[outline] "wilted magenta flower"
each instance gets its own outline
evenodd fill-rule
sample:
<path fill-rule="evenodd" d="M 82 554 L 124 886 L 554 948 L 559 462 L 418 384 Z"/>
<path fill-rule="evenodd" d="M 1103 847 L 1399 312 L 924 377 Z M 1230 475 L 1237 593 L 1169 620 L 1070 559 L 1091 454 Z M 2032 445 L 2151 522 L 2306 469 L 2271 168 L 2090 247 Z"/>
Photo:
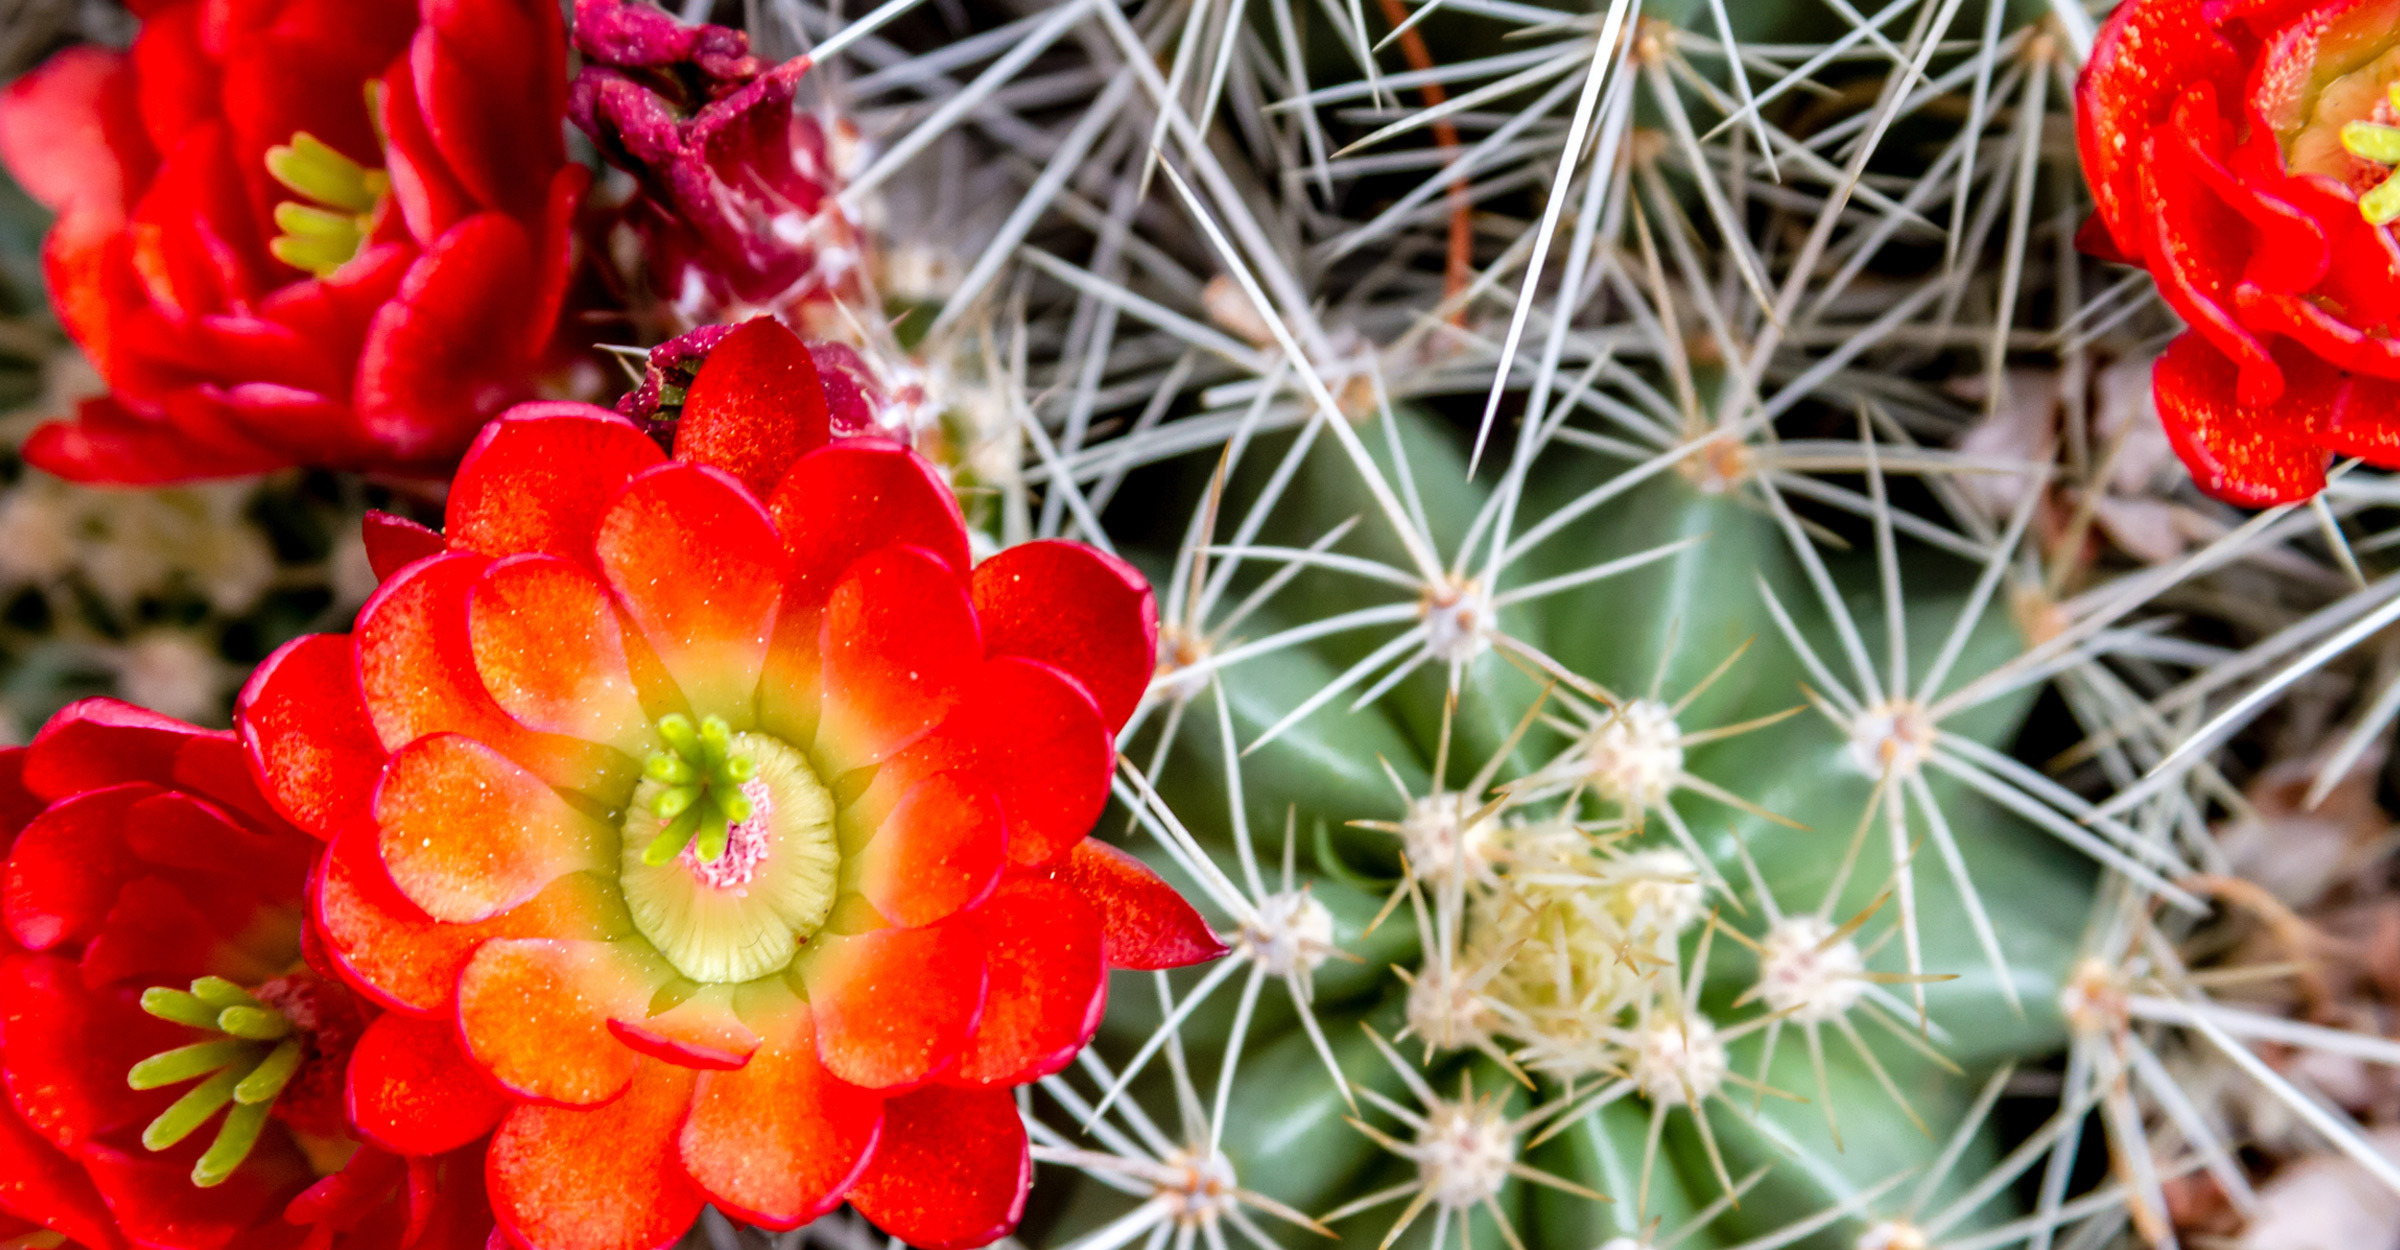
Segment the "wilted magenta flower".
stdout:
<path fill-rule="evenodd" d="M 835 204 L 837 134 L 818 118 L 794 107 L 795 85 L 809 65 L 805 57 L 773 66 L 751 54 L 745 34 L 722 26 L 686 26 L 655 7 L 626 0 L 577 0 L 575 41 L 586 63 L 571 89 L 570 114 L 613 164 L 633 174 L 642 191 L 627 211 L 644 244 L 644 265 L 683 325 L 727 322 L 765 311 L 807 329 L 811 307 L 827 307 L 854 283 L 860 256 L 855 230 Z"/>

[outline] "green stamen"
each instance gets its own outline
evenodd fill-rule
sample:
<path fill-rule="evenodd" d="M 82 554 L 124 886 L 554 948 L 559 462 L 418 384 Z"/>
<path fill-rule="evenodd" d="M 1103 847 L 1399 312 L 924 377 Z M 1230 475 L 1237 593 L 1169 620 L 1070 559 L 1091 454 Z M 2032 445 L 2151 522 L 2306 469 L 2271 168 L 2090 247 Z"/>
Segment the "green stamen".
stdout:
<path fill-rule="evenodd" d="M 756 774 L 756 762 L 732 748 L 733 732 L 723 719 L 712 715 L 695 727 L 689 718 L 676 714 L 661 719 L 655 728 L 667 749 L 652 754 L 644 764 L 645 773 L 662 786 L 650 806 L 656 816 L 667 823 L 643 851 L 642 862 L 652 866 L 664 865 L 697 840 L 697 854 L 704 863 L 715 863 L 724 853 L 732 826 L 750 818 L 753 806 L 739 788 Z"/>
<path fill-rule="evenodd" d="M 2351 121 L 2342 126 L 2339 139 L 2344 150 L 2361 159 L 2388 166 L 2400 166 L 2400 127 L 2365 121 Z M 2361 215 L 2371 224 L 2382 226 L 2400 219 L 2400 172 L 2394 172 L 2360 198 Z M 2394 83 L 2387 92 L 2392 108 L 2400 111 L 2400 83 Z"/>
<path fill-rule="evenodd" d="M 274 215 L 281 234 L 269 242 L 269 252 L 287 264 L 325 278 L 357 255 L 373 225 L 375 213 L 391 187 L 387 172 L 362 165 L 303 131 L 288 144 L 270 148 L 265 159 L 272 178 L 303 199 L 277 204 Z"/>
<path fill-rule="evenodd" d="M 164 1151 L 191 1135 L 222 1111 L 226 1113 L 213 1141 L 190 1173 L 195 1186 L 210 1187 L 226 1181 L 252 1151 L 276 1100 L 306 1059 L 306 1048 L 288 1017 L 228 980 L 204 976 L 186 992 L 161 986 L 143 992 L 143 1010 L 154 1016 L 221 1036 L 162 1052 L 134 1065 L 127 1077 L 130 1088 L 146 1091 L 205 1077 L 149 1124 L 141 1136 L 147 1148 Z"/>
<path fill-rule="evenodd" d="M 196 1163 L 192 1175 L 195 1184 L 204 1188 L 219 1184 L 229 1178 L 255 1145 L 272 1110 L 268 1103 L 236 1105 L 228 1113 L 216 1139 Z"/>
<path fill-rule="evenodd" d="M 298 1039 L 285 1039 L 235 1087 L 235 1101 L 245 1106 L 268 1104 L 279 1095 L 296 1073 L 305 1055 L 305 1050 Z"/>

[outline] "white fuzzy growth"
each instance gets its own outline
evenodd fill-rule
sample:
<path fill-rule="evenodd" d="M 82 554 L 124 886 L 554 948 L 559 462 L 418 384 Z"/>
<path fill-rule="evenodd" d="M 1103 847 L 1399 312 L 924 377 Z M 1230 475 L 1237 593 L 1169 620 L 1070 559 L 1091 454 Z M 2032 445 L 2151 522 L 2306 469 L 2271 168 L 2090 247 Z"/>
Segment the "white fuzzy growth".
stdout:
<path fill-rule="evenodd" d="M 1704 1017 L 1692 1016 L 1656 1021 L 1642 1031 L 1632 1057 L 1630 1075 L 1644 1094 L 1656 1103 L 1671 1106 L 1707 1099 L 1721 1087 L 1730 1065 L 1726 1047 L 1714 1025 Z"/>
<path fill-rule="evenodd" d="M 1242 928 L 1236 943 L 1245 955 L 1273 975 L 1287 976 L 1312 974 L 1336 950 L 1333 915 L 1305 889 L 1273 893 L 1258 902 L 1256 917 Z"/>
<path fill-rule="evenodd" d="M 1849 727 L 1847 756 L 1852 766 L 1865 776 L 1879 778 L 1889 775 L 1898 780 L 1916 774 L 1930 750 L 1938 728 L 1923 707 L 1911 701 L 1896 700 L 1865 709 Z"/>
<path fill-rule="evenodd" d="M 1516 1137 L 1497 1105 L 1437 1100 L 1426 1112 L 1425 1125 L 1414 1148 L 1421 1181 L 1432 1203 L 1455 1210 L 1475 1206 L 1494 1198 L 1508 1178 L 1517 1153 Z"/>
<path fill-rule="evenodd" d="M 1453 885 L 1468 881 L 1492 883 L 1497 822 L 1489 816 L 1475 818 L 1480 806 L 1463 793 L 1427 796 L 1412 801 L 1401 823 L 1401 837 L 1412 871 L 1419 879 L 1438 885 Z"/>
<path fill-rule="evenodd" d="M 1705 889 L 1695 865 L 1682 851 L 1672 848 L 1656 848 L 1628 854 L 1612 862 L 1607 871 L 1629 913 L 1625 918 L 1634 929 L 1670 938 L 1684 933 L 1706 913 Z"/>
<path fill-rule="evenodd" d="M 1491 1011 L 1475 988 L 1454 972 L 1439 972 L 1429 964 L 1410 988 L 1404 1010 L 1410 1033 L 1441 1049 L 1462 1049 L 1488 1038 Z"/>
<path fill-rule="evenodd" d="M 1219 1150 L 1203 1156 L 1194 1151 L 1180 1148 L 1167 1152 L 1162 1161 L 1169 1178 L 1155 1185 L 1153 1200 L 1167 1207 L 1174 1222 L 1188 1228 L 1216 1223 L 1236 1209 L 1239 1202 L 1235 1172 L 1229 1159 Z"/>
<path fill-rule="evenodd" d="M 1599 1250 L 1656 1250 L 1651 1243 L 1626 1236 L 1618 1236 L 1600 1245 Z"/>
<path fill-rule="evenodd" d="M 1875 1223 L 1862 1233 L 1855 1244 L 1855 1250 L 1927 1250 L 1931 1243 L 1926 1233 L 1914 1224 L 1904 1220 L 1886 1220 Z"/>
<path fill-rule="evenodd" d="M 1584 748 L 1586 768 L 1595 790 L 1605 798 L 1641 809 L 1657 808 L 1668 799 L 1681 774 L 1685 756 L 1672 709 L 1658 700 L 1639 699 L 1614 712 L 1588 735 Z"/>
<path fill-rule="evenodd" d="M 1494 610 L 1489 595 L 1473 579 L 1431 590 L 1421 605 L 1427 637 L 1427 652 L 1434 658 L 1448 664 L 1461 664 L 1476 657 L 1489 648 L 1494 625 Z"/>
<path fill-rule="evenodd" d="M 1845 1014 L 1865 994 L 1864 957 L 1855 943 L 1846 936 L 1833 942 L 1834 925 L 1812 915 L 1790 916 L 1772 926 L 1760 946 L 1760 992 L 1766 1006 L 1802 1024 L 1827 1022 Z"/>

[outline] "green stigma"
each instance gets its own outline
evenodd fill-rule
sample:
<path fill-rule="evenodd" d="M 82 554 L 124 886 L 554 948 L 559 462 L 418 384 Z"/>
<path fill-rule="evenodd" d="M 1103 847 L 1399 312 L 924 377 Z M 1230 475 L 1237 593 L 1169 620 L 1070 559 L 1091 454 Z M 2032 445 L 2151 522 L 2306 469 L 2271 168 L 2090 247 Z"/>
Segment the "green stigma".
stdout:
<path fill-rule="evenodd" d="M 193 982 L 188 992 L 159 986 L 144 991 L 140 1005 L 152 1016 L 216 1034 L 214 1038 L 160 1053 L 133 1065 L 127 1080 L 131 1089 L 148 1090 L 198 1080 L 197 1084 L 151 1122 L 141 1135 L 144 1146 L 153 1151 L 169 1149 L 199 1129 L 222 1110 L 227 1112 L 213 1142 L 196 1163 L 190 1176 L 197 1187 L 213 1187 L 227 1180 L 254 1148 L 277 1098 L 296 1073 L 306 1052 L 289 1018 L 227 980 L 207 976 Z"/>
<path fill-rule="evenodd" d="M 697 839 L 697 854 L 703 863 L 714 863 L 724 854 L 731 827 L 750 818 L 753 804 L 740 788 L 755 775 L 755 760 L 732 749 L 732 730 L 721 717 L 709 716 L 696 728 L 686 716 L 674 713 L 658 721 L 657 730 L 667 749 L 652 753 L 645 764 L 645 775 L 662 785 L 651 805 L 655 814 L 664 824 L 641 856 L 645 865 L 664 865 Z"/>
<path fill-rule="evenodd" d="M 2340 135 L 2343 148 L 2355 157 L 2386 166 L 2400 166 L 2400 127 L 2365 121 L 2351 121 L 2342 127 Z M 2396 171 L 2360 198 L 2361 215 L 2371 224 L 2382 226 L 2400 219 L 2400 171 Z M 2387 93 L 2393 108 L 2400 111 L 2400 83 L 2394 83 Z"/>
<path fill-rule="evenodd" d="M 266 155 L 266 167 L 277 182 L 303 199 L 280 202 L 274 208 L 275 225 L 283 232 L 269 242 L 269 250 L 277 259 L 322 278 L 328 276 L 357 255 L 373 226 L 375 211 L 390 189 L 390 178 L 384 170 L 368 168 L 302 131 L 287 145 L 271 146 Z"/>

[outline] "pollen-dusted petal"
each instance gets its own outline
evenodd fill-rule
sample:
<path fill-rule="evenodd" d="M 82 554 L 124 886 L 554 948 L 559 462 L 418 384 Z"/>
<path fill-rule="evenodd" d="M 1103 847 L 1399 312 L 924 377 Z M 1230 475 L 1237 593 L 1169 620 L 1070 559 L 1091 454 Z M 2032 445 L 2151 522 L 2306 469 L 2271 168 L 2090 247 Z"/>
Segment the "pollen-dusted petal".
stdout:
<path fill-rule="evenodd" d="M 556 556 L 530 555 L 498 560 L 483 575 L 470 597 L 469 627 L 477 669 L 488 692 L 503 710 L 530 729 L 607 743 L 632 755 L 644 750 L 649 725 L 633 681 L 615 609 L 607 589 L 582 566 Z"/>
<path fill-rule="evenodd" d="M 362 536 L 369 564 L 378 581 L 386 580 L 417 560 L 445 553 L 448 548 L 443 535 L 410 519 L 380 510 L 370 509 L 365 514 L 362 525 Z"/>
<path fill-rule="evenodd" d="M 2339 454 L 2357 456 L 2381 467 L 2400 467 L 2400 383 L 2379 378 L 2355 376 L 2348 381 L 2338 406 L 2318 434 L 2322 444 Z"/>
<path fill-rule="evenodd" d="M 132 1091 L 124 1079 L 134 1062 L 191 1040 L 189 1030 L 145 1014 L 124 994 L 88 989 L 73 960 L 19 952 L 0 957 L 0 1061 L 0 1116 L 15 1114 L 57 1148 L 75 1153 L 95 1139 L 126 1126 L 144 1123 L 171 1102 L 172 1094 Z"/>
<path fill-rule="evenodd" d="M 751 1016 L 768 1038 L 740 1071 L 702 1073 L 680 1139 L 680 1155 L 689 1174 L 714 1204 L 747 1222 L 775 1229 L 795 1228 L 837 1206 L 866 1163 L 881 1124 L 883 1097 L 842 1082 L 823 1069 L 817 1054 L 814 1022 L 808 1007 L 784 992 L 770 1019 Z"/>
<path fill-rule="evenodd" d="M 1061 863 L 1055 878 L 1096 908 L 1101 924 L 1104 958 L 1110 967 L 1150 971 L 1183 967 L 1219 957 L 1228 949 L 1186 899 L 1137 858 L 1115 847 L 1089 839 L 1077 843 Z"/>
<path fill-rule="evenodd" d="M 811 356 L 799 338 L 773 318 L 762 316 L 739 325 L 711 350 L 686 391 L 675 439 L 676 459 L 723 468 L 763 499 L 799 457 L 825 444 L 829 435 L 826 398 Z"/>
<path fill-rule="evenodd" d="M 512 1103 L 505 1093 L 478 1070 L 461 1049 L 455 1024 L 447 1019 L 427 1019 L 387 1012 L 375 1019 L 357 1041 L 346 1072 L 347 1110 L 353 1127 L 367 1142 L 400 1155 L 442 1155 L 489 1134 Z"/>
<path fill-rule="evenodd" d="M 677 1131 L 690 1103 L 693 1073 L 675 1065 L 643 1060 L 621 1097 L 592 1108 L 523 1105 L 510 1112 L 491 1141 L 486 1174 L 493 1213 L 510 1242 L 537 1250 L 657 1250 L 678 1238 L 698 1216 L 704 1199 L 686 1177 L 676 1155 Z"/>
<path fill-rule="evenodd" d="M 887 1102 L 884 1129 L 867 1172 L 849 1192 L 857 1211 L 885 1232 L 919 1250 L 962 1250 L 987 1245 L 1010 1232 L 1022 1215 L 1032 1170 L 1027 1140 L 1014 1098 L 1004 1089 L 975 1090 L 933 1085 Z"/>
<path fill-rule="evenodd" d="M 855 562 L 833 591 L 824 611 L 819 650 L 823 665 L 823 701 L 817 746 L 838 772 L 877 763 L 921 737 L 947 715 L 982 662 L 982 642 L 972 604 L 952 573 L 938 558 L 919 549 L 894 546 L 872 552 Z"/>
<path fill-rule="evenodd" d="M 402 893 L 437 920 L 466 924 L 487 919 L 531 899 L 554 880 L 569 873 L 611 867 L 616 851 L 614 830 L 570 806 L 537 777 L 476 740 L 452 733 L 419 739 L 394 755 L 375 800 L 384 862 Z"/>
<path fill-rule="evenodd" d="M 861 869 L 857 889 L 886 919 L 903 926 L 916 927 L 934 923 L 978 902 L 992 889 L 1005 862 L 1006 825 L 990 787 L 971 774 L 938 773 L 922 779 L 904 793 L 857 858 Z"/>
<path fill-rule="evenodd" d="M 2241 404 L 2236 395 L 2237 367 L 2203 337 L 2188 332 L 2174 340 L 2153 366 L 2153 385 L 2163 425 L 2172 444 L 2204 492 L 2240 506 L 2259 507 L 2305 499 L 2323 489 L 2328 455 L 2310 437 L 2311 420 L 2325 413 L 2341 378 L 2326 366 L 2294 370 L 2283 401 L 2255 408 Z"/>
<path fill-rule="evenodd" d="M 719 715 L 741 729 L 752 723 L 754 694 L 774 624 L 783 574 L 782 554 L 771 522 L 757 500 L 719 470 L 678 463 L 660 467 L 629 484 L 602 519 L 596 547 L 605 577 L 698 716 Z"/>
<path fill-rule="evenodd" d="M 593 538 L 602 515 L 626 482 L 667 459 L 656 443 L 618 415 L 589 405 L 520 404 L 484 429 L 461 462 L 448 498 L 445 535 L 453 549 L 496 556 L 540 551 L 590 563 Z"/>
<path fill-rule="evenodd" d="M 821 605 L 841 576 L 860 555 L 886 545 L 916 546 L 931 553 L 963 578 L 969 565 L 965 524 L 954 494 L 926 460 L 901 445 L 872 438 L 850 438 L 833 443 L 797 460 L 769 498 L 768 507 L 791 561 L 787 609 L 800 610 Z"/>
<path fill-rule="evenodd" d="M 456 553 L 419 563 L 381 587 L 361 610 L 354 639 L 361 685 L 371 721 L 383 746 L 394 751 L 426 735 L 451 731 L 475 738 L 554 784 L 582 788 L 605 785 L 613 768 L 630 773 L 631 762 L 598 745 L 528 730 L 506 715 L 484 688 L 476 667 L 468 625 L 471 590 L 491 561 L 484 556 Z"/>
<path fill-rule="evenodd" d="M 387 753 L 373 728 L 360 693 L 354 648 L 348 635 L 306 635 L 276 650 L 252 676 L 235 702 L 235 729 L 276 812 L 319 839 L 330 840 L 345 824 L 366 815 Z"/>
<path fill-rule="evenodd" d="M 561 878 L 524 906 L 475 926 L 437 923 L 399 892 L 382 863 L 375 826 L 364 822 L 337 836 L 320 863 L 312 903 L 323 948 L 337 972 L 360 993 L 395 1010 L 424 1014 L 448 1012 L 460 973 L 483 942 L 495 937 L 568 937 L 603 941 L 626 934 L 631 926 L 610 879 L 585 873 Z"/>
<path fill-rule="evenodd" d="M 695 994 L 665 1011 L 650 1015 L 647 1003 L 640 1011 L 612 1018 L 609 1028 L 625 1045 L 652 1057 L 698 1069 L 728 1070 L 741 1068 L 758 1048 L 761 1040 L 733 1011 L 733 985 L 704 985 Z"/>
<path fill-rule="evenodd" d="M 972 580 L 974 607 L 983 627 L 987 653 L 993 656 L 1019 656 L 1052 664 L 1080 681 L 1098 704 L 1104 723 L 1113 729 L 1124 724 L 1146 691 L 1157 663 L 1157 610 L 1152 590 L 1143 575 L 1122 560 L 1084 544 L 1045 539 L 1008 548 L 977 565 Z"/>
<path fill-rule="evenodd" d="M 106 1207 L 83 1166 L 32 1131 L 0 1098 L 0 1245 L 12 1236 L 5 1218 L 9 1211 L 40 1212 L 45 1222 L 88 1250 L 116 1250 L 125 1244 L 116 1232 Z"/>
<path fill-rule="evenodd" d="M 2138 172 L 2148 131 L 2166 123 L 2185 86 L 2199 79 L 2238 84 L 2244 76 L 2243 67 L 2207 12 L 2206 0 L 2147 0 L 2119 5 L 2095 38 L 2076 92 L 2079 151 L 2103 222 L 2123 253 L 2139 259 L 2148 240 L 2140 224 L 2151 208 L 2140 195 Z"/>
<path fill-rule="evenodd" d="M 1048 880 L 1018 880 L 1003 887 L 991 900 L 952 923 L 974 925 L 988 956 L 988 984 L 984 1011 L 959 1063 L 955 1080 L 1012 1087 L 1054 1072 L 1066 1065 L 1097 1029 L 1106 1000 L 1106 971 L 1100 922 L 1093 909 L 1067 886 Z"/>
<path fill-rule="evenodd" d="M 642 1011 L 657 986 L 633 958 L 611 943 L 544 939 L 496 939 L 482 944 L 458 979 L 458 1014 L 470 1057 L 505 1088 L 524 1097 L 571 1105 L 592 1105 L 615 1097 L 646 1061 L 620 1041 L 608 1027 L 609 1017 Z"/>
<path fill-rule="evenodd" d="M 174 1151 L 154 1154 L 135 1145 L 128 1149 L 96 1143 L 84 1150 L 83 1163 L 103 1196 L 122 1235 L 136 1246 L 247 1247 L 245 1236 L 278 1217 L 278 1207 L 312 1179 L 308 1164 L 286 1135 L 271 1128 L 226 1182 L 205 1189 L 192 1185 L 190 1176 L 195 1159 L 213 1135 L 199 1132 Z"/>
<path fill-rule="evenodd" d="M 885 1091 L 916 1084 L 951 1066 L 978 1018 L 984 996 L 985 961 L 974 934 L 953 924 L 918 929 L 887 928 L 856 935 L 820 935 L 798 961 L 815 1020 L 818 1055 L 829 1072 L 846 1083 Z"/>
<path fill-rule="evenodd" d="M 0 901 L 9 934 L 22 946 L 35 951 L 88 939 L 98 932 L 124 885 L 144 870 L 127 849 L 119 829 L 137 803 L 161 791 L 147 783 L 134 782 L 73 796 L 47 808 L 20 832 L 0 874 Z"/>
<path fill-rule="evenodd" d="M 997 793 L 1007 822 L 1009 862 L 1021 865 L 1046 864 L 1084 838 L 1106 803 L 1114 745 L 1090 695 L 1076 682 L 1050 665 L 1018 657 L 987 661 L 971 691 L 944 722 L 902 758 L 914 769 L 971 769 Z"/>

